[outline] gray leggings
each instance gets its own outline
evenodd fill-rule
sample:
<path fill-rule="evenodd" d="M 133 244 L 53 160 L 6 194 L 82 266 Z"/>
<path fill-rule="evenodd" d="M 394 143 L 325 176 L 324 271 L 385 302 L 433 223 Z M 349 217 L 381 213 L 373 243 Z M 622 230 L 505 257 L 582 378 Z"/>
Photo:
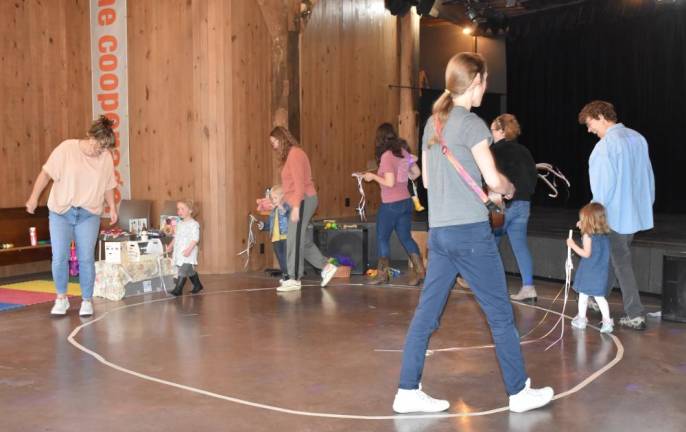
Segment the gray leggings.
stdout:
<path fill-rule="evenodd" d="M 180 266 L 177 266 L 178 270 L 178 277 L 191 277 L 195 275 L 197 273 L 193 264 L 185 263 Z"/>
<path fill-rule="evenodd" d="M 327 261 L 313 241 L 311 231 L 308 233 L 307 227 L 317 207 L 318 201 L 316 194 L 315 196 L 305 197 L 300 206 L 300 217 L 298 222 L 294 223 L 289 219 L 287 238 L 287 258 L 288 274 L 291 279 L 299 280 L 304 275 L 304 261 L 306 260 L 316 268 L 321 269 L 326 265 Z"/>

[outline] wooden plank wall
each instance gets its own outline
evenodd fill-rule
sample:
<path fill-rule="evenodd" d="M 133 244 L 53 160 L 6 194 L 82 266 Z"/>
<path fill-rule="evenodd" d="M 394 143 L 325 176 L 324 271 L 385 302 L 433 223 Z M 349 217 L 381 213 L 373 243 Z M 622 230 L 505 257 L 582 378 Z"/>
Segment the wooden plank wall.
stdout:
<path fill-rule="evenodd" d="M 272 179 L 272 155 L 267 137 L 271 126 L 271 39 L 258 7 L 249 2 L 213 0 L 169 0 L 163 8 L 153 1 L 129 2 L 129 52 L 132 189 L 134 198 L 154 200 L 153 214 L 157 215 L 164 201 L 191 196 L 198 204 L 202 235 L 199 263 L 202 272 L 221 273 L 242 270 L 242 259 L 235 254 L 244 248 L 247 240 L 248 214 L 254 209 L 254 199 L 261 195 Z M 251 268 L 262 268 L 270 257 L 268 247 L 264 255 L 259 255 L 259 246 L 252 251 Z M 257 242 L 267 242 L 266 235 L 260 234 Z"/>
<path fill-rule="evenodd" d="M 301 118 L 302 144 L 311 159 L 314 178 L 318 188 L 319 204 L 318 217 L 331 217 L 355 214 L 355 207 L 359 199 L 356 182 L 351 176 L 351 172 L 365 169 L 368 160 L 374 159 L 374 139 L 376 127 L 383 122 L 390 122 L 396 126 L 399 112 L 399 90 L 387 88 L 389 84 L 397 84 L 399 79 L 399 60 L 397 19 L 384 9 L 384 0 L 320 0 L 315 7 L 302 37 L 301 48 Z M 365 188 L 368 199 L 368 213 L 375 213 L 379 202 L 378 186 L 367 184 Z M 350 207 L 345 207 L 345 198 L 350 198 Z"/>
<path fill-rule="evenodd" d="M 91 122 L 90 91 L 90 59 L 88 2 L 84 0 L 18 0 L 0 2 L 0 175 L 4 189 L 0 195 L 0 208 L 22 207 L 31 191 L 36 175 L 54 147 L 67 138 L 83 137 Z M 46 204 L 47 189 L 39 203 Z"/>
<path fill-rule="evenodd" d="M 241 271 L 243 260 L 235 255 L 246 246 L 248 214 L 254 209 L 254 200 L 277 177 L 267 136 L 271 127 L 271 75 L 272 41 L 258 5 L 242 0 L 168 0 L 164 1 L 142 0 L 128 3 L 130 148 L 133 199 L 153 199 L 153 226 L 164 201 L 190 196 L 199 203 L 203 237 L 200 258 L 200 271 L 210 273 Z M 384 0 L 323 0 L 317 3 L 301 41 L 302 143 L 311 157 L 315 179 L 320 189 L 320 216 L 352 215 L 359 196 L 351 172 L 365 168 L 372 157 L 375 126 L 384 121 L 397 122 L 399 93 L 387 86 L 398 82 L 397 20 L 384 9 Z M 84 0 L 18 0 L 0 2 L 0 90 L 3 100 L 0 110 L 0 175 L 6 190 L 0 196 L 0 208 L 22 206 L 30 191 L 34 177 L 53 148 L 64 138 L 82 136 L 91 121 L 88 1 Z M 259 255 L 259 244 L 252 254 L 251 269 L 263 268 L 271 259 L 267 236 L 258 234 L 258 242 L 266 243 L 265 255 Z M 372 209 L 378 202 L 378 187 L 367 185 Z M 344 197 L 350 198 L 351 207 L 344 207 Z"/>

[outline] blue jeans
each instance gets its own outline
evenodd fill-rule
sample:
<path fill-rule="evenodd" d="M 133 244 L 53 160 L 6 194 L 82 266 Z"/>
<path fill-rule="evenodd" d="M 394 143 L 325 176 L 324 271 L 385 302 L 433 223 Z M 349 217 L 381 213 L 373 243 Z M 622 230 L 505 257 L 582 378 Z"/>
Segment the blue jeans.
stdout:
<path fill-rule="evenodd" d="M 95 254 L 95 247 L 99 232 L 100 216 L 93 214 L 82 208 L 71 207 L 64 215 L 49 211 L 49 225 L 52 253 L 52 272 L 57 294 L 66 295 L 69 277 L 68 268 L 71 240 L 75 241 L 77 256 L 79 264 L 79 281 L 83 299 L 88 300 L 92 299 L 95 276 L 94 258 Z"/>
<path fill-rule="evenodd" d="M 532 259 L 527 242 L 527 229 L 530 212 L 530 202 L 518 200 L 512 202 L 510 206 L 506 208 L 504 226 L 494 232 L 498 245 L 503 235 L 507 235 L 520 271 L 523 286 L 528 286 L 533 285 L 533 266 Z"/>
<path fill-rule="evenodd" d="M 423 289 L 406 337 L 399 383 L 400 389 L 417 389 L 421 381 L 426 352 L 431 335 L 439 326 L 441 316 L 458 273 L 462 275 L 469 285 L 487 319 L 495 345 L 495 351 L 508 395 L 516 394 L 524 388 L 527 376 L 521 351 L 519 334 L 515 326 L 513 312 L 507 289 L 503 265 L 488 222 L 433 228 L 429 232 L 429 265 Z"/>
<path fill-rule="evenodd" d="M 419 255 L 419 249 L 416 243 L 411 236 L 411 230 L 412 214 L 414 207 L 411 199 L 389 203 L 382 203 L 377 214 L 376 221 L 376 232 L 378 252 L 378 257 L 388 258 L 390 255 L 390 238 L 394 229 L 400 242 L 408 254 L 415 254 Z"/>

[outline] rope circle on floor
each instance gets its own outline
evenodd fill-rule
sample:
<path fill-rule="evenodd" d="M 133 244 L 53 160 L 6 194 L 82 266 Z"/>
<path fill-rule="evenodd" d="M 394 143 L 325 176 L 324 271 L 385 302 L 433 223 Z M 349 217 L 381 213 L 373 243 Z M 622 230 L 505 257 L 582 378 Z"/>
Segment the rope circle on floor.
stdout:
<path fill-rule="evenodd" d="M 92 357 L 102 364 L 116 370 L 138 378 L 206 396 L 256 408 L 294 415 L 325 418 L 365 420 L 388 420 L 469 417 L 484 416 L 509 411 L 509 407 L 505 406 L 477 412 L 425 414 L 407 415 L 363 415 L 314 412 L 297 410 L 259 403 L 220 394 L 158 378 L 125 368 L 107 360 L 102 355 L 87 348 L 76 341 L 76 337 L 82 329 L 92 325 L 106 318 L 109 314 L 142 305 L 175 300 L 175 297 L 143 301 L 121 306 L 108 311 L 91 320 L 76 327 L 70 334 L 67 339 L 69 343 L 79 350 Z M 609 334 L 617 349 L 615 357 L 607 364 L 567 391 L 555 395 L 553 400 L 564 398 L 581 390 L 621 361 L 623 357 L 624 348 L 620 340 L 614 334 Z M 225 294 L 266 291 L 274 291 L 276 288 L 249 288 L 237 290 L 228 290 L 196 295 L 209 296 Z M 562 313 L 544 307 L 515 302 L 514 304 L 545 311 L 562 317 Z M 454 290 L 464 294 L 471 294 L 461 290 Z M 589 327 L 599 330 L 597 327 L 589 325 Z M 568 315 L 564 317 L 571 319 Z M 340 286 L 350 286 L 350 284 Z M 306 287 L 310 285 L 302 285 Z"/>

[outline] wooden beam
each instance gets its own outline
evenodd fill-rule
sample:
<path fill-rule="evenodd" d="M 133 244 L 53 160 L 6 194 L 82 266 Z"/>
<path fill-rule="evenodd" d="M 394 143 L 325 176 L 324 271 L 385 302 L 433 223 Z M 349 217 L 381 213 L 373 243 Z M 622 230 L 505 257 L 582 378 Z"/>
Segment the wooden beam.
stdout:
<path fill-rule="evenodd" d="M 400 86 L 416 88 L 418 75 L 419 61 L 419 40 L 420 18 L 416 13 L 414 7 L 409 12 L 399 19 L 400 23 Z M 417 128 L 417 115 L 416 108 L 417 91 L 409 88 L 400 88 L 400 111 L 398 125 L 399 134 L 402 138 L 406 139 L 413 152 L 417 152 L 418 135 Z"/>

